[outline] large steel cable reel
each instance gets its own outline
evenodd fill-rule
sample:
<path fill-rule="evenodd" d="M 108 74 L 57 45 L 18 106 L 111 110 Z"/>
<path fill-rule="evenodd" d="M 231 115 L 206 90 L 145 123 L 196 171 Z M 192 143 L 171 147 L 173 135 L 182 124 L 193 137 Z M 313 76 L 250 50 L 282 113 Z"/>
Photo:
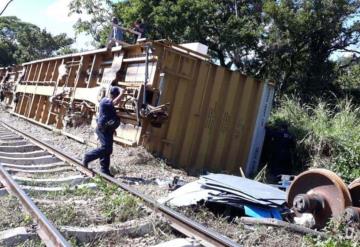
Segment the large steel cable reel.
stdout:
<path fill-rule="evenodd" d="M 305 213 L 309 213 L 313 215 L 315 222 L 314 228 L 320 228 L 324 227 L 330 218 L 333 217 L 341 216 L 346 208 L 352 204 L 350 193 L 345 183 L 334 173 L 325 169 L 313 169 L 298 175 L 292 183 L 288 190 L 287 199 L 288 206 L 293 209 L 298 216 Z"/>

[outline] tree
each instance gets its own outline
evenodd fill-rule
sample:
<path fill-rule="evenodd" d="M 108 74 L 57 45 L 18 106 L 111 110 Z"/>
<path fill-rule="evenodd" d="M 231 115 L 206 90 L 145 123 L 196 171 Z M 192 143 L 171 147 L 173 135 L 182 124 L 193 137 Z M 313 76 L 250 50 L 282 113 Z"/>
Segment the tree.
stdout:
<path fill-rule="evenodd" d="M 72 0 L 69 5 L 69 15 L 73 15 L 75 14 L 80 15 L 85 15 L 90 18 L 84 18 L 86 19 L 79 18 L 74 27 L 77 33 L 85 33 L 89 34 L 93 37 L 95 42 L 100 43 L 104 45 L 106 41 L 112 15 L 113 15 L 113 5 L 111 0 Z"/>
<path fill-rule="evenodd" d="M 1 54 L 0 63 L 1 66 L 5 66 L 16 63 L 17 64 L 37 59 L 44 58 L 55 55 L 57 51 L 63 48 L 69 47 L 74 41 L 65 34 L 61 34 L 53 36 L 45 30 L 42 30 L 33 24 L 22 22 L 16 17 L 0 17 L 0 56 Z"/>
<path fill-rule="evenodd" d="M 275 79 L 280 87 L 280 91 L 285 92 L 292 92 L 297 91 L 303 99 L 308 99 L 314 95 L 322 95 L 325 90 L 336 90 L 332 82 L 336 79 L 337 75 L 335 68 L 335 62 L 330 60 L 330 55 L 335 52 L 344 51 L 352 51 L 359 54 L 357 50 L 350 50 L 349 46 L 359 44 L 360 40 L 360 21 L 351 18 L 359 14 L 360 2 L 356 0 L 305 0 L 299 1 L 282 0 L 280 1 L 267 1 L 264 6 L 265 22 L 268 23 L 268 31 L 264 34 L 263 45 L 259 51 L 259 59 L 262 64 L 261 73 L 265 77 L 270 77 Z"/>
<path fill-rule="evenodd" d="M 219 1 L 209 0 L 188 0 L 170 1 L 148 0 L 144 1 L 140 0 L 133 0 L 131 1 L 122 1 L 112 5 L 110 1 L 102 1 L 107 7 L 101 9 L 112 8 L 114 15 L 118 17 L 124 26 L 129 27 L 138 19 L 142 19 L 146 25 L 147 33 L 148 37 L 152 39 L 168 39 L 178 43 L 198 41 L 209 46 L 211 55 L 223 66 L 231 67 L 234 61 L 248 55 L 256 47 L 262 28 L 259 24 L 261 13 L 257 8 L 261 7 L 261 0 L 245 0 L 241 6 L 239 4 L 239 17 L 235 16 L 234 0 L 223 0 Z M 96 11 L 98 7 L 89 0 L 73 0 L 70 5 L 71 13 L 83 13 L 84 10 L 93 17 L 87 21 L 79 20 L 75 27 L 80 32 L 86 32 L 92 34 L 95 40 L 100 41 L 103 45 L 106 40 L 108 27 L 110 22 L 110 16 L 104 11 Z M 107 20 L 107 26 L 104 26 L 104 20 Z"/>
<path fill-rule="evenodd" d="M 354 17 L 359 14 L 360 4 L 359 0 L 185 0 L 126 0 L 115 3 L 108 1 L 102 1 L 104 5 L 129 28 L 136 19 L 142 19 L 147 26 L 148 37 L 152 39 L 169 39 L 177 43 L 198 41 L 209 46 L 210 54 L 214 60 L 224 66 L 237 69 L 263 79 L 272 79 L 276 82 L 278 90 L 282 93 L 292 93 L 297 92 L 303 99 L 308 100 L 314 95 L 320 95 L 326 90 L 337 90 L 333 83 L 337 76 L 335 65 L 329 58 L 334 52 L 343 51 L 348 51 L 351 45 L 359 44 L 360 38 L 360 21 Z M 110 16 L 102 11 L 96 12 L 96 6 L 91 4 L 92 0 L 73 0 L 70 6 L 73 12 L 85 11 L 93 17 L 90 21 L 80 21 L 81 25 L 77 25 L 78 31 L 85 31 L 93 34 L 94 38 L 102 43 L 106 41 L 109 22 L 104 24 L 104 20 L 109 20 Z M 98 27 L 95 31 L 92 27 Z"/>
<path fill-rule="evenodd" d="M 360 57 L 355 56 L 343 58 L 339 60 L 337 66 L 339 75 L 335 83 L 341 88 L 343 93 L 345 97 L 350 98 L 355 105 L 360 105 Z"/>

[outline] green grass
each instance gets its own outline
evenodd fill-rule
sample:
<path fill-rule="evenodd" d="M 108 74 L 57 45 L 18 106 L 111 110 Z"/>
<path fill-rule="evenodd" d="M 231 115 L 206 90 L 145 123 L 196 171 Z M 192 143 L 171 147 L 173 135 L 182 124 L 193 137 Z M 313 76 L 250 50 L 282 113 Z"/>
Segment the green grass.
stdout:
<path fill-rule="evenodd" d="M 280 106 L 274 110 L 270 118 L 270 125 L 276 126 L 278 123 L 285 122 L 289 124 L 289 131 L 297 138 L 297 162 L 298 168 L 303 169 L 310 167 L 318 167 L 330 169 L 340 175 L 348 182 L 356 178 L 360 177 L 360 108 L 355 106 L 350 100 L 346 100 L 338 101 L 336 105 L 331 105 L 319 99 L 317 104 L 312 105 L 300 104 L 296 98 L 292 97 L 286 97 L 280 102 Z"/>
<path fill-rule="evenodd" d="M 101 212 L 103 216 L 107 218 L 109 222 L 123 222 L 134 219 L 139 218 L 146 215 L 146 214 L 140 204 L 140 200 L 139 199 L 120 189 L 115 185 L 110 184 L 105 181 L 99 177 L 96 177 L 94 180 L 98 187 L 105 195 L 103 202 L 102 200 Z"/>
<path fill-rule="evenodd" d="M 339 219 L 333 218 L 327 225 L 324 230 L 328 237 L 327 239 L 320 239 L 307 236 L 304 237 L 304 241 L 306 244 L 306 246 L 313 247 L 360 247 L 360 232 L 357 224 L 355 223 L 349 225 L 344 222 L 344 219 Z"/>
<path fill-rule="evenodd" d="M 43 192 L 30 190 L 28 193 L 29 196 L 37 198 L 56 199 L 64 197 L 86 197 L 84 198 L 99 196 L 100 192 L 96 189 L 89 188 L 84 186 L 85 187 L 72 187 L 69 185 L 62 186 L 66 189 L 59 191 Z"/>
<path fill-rule="evenodd" d="M 23 226 L 28 226 L 32 224 L 32 222 L 31 217 L 26 214 L 22 208 L 20 203 L 16 197 L 9 195 L 5 195 L 7 196 L 0 197 L 0 231 L 12 228 Z"/>

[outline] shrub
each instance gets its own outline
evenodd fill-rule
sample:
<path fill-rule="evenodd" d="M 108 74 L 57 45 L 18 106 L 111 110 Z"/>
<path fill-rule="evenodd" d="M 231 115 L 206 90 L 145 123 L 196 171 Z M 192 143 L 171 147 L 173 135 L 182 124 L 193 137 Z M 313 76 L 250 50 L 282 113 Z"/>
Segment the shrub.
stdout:
<path fill-rule="evenodd" d="M 320 100 L 314 105 L 301 104 L 297 98 L 293 97 L 285 97 L 280 103 L 279 107 L 274 110 L 270 118 L 270 125 L 276 126 L 280 122 L 287 122 L 289 125 L 289 131 L 297 138 L 297 165 L 303 169 L 309 167 L 320 167 L 329 169 L 337 173 L 341 176 L 348 182 L 356 178 L 360 177 L 360 108 L 355 107 L 350 100 L 344 100 L 338 101 L 334 106 Z"/>

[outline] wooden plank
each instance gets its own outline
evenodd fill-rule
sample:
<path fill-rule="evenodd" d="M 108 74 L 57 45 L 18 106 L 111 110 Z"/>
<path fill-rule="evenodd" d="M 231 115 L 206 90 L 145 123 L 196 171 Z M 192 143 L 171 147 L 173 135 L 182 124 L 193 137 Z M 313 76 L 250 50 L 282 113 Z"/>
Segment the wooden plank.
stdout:
<path fill-rule="evenodd" d="M 25 81 L 28 81 L 30 77 L 33 64 L 30 65 L 26 66 L 25 65 L 26 70 L 26 74 L 24 78 Z"/>
<path fill-rule="evenodd" d="M 73 87 L 74 85 L 74 71 L 77 71 L 77 66 L 69 66 L 69 71 L 66 79 L 64 84 L 62 85 L 65 85 L 67 87 Z M 71 63 L 73 63 L 74 62 L 76 58 L 74 57 L 72 57 Z"/>
<path fill-rule="evenodd" d="M 26 117 L 30 117 L 30 114 L 36 110 L 35 108 L 34 110 L 36 103 L 34 106 L 33 103 L 34 105 L 34 100 L 36 93 L 37 83 L 34 84 L 36 84 L 35 87 L 35 92 L 32 94 L 30 104 L 27 106 L 28 108 L 26 112 Z M 38 73 L 36 79 L 36 81 L 39 81 L 41 77 L 42 71 L 44 68 L 44 63 L 41 63 L 39 70 L 36 72 Z"/>
<path fill-rule="evenodd" d="M 98 77 L 94 74 L 97 73 L 98 66 L 100 65 L 100 59 L 99 59 L 97 54 L 96 54 L 93 56 L 91 68 L 90 70 L 89 77 L 86 83 L 87 84 L 86 88 L 96 86 L 96 77 Z M 95 81 L 94 79 L 95 77 Z"/>
<path fill-rule="evenodd" d="M 105 70 L 101 79 L 101 84 L 104 86 L 109 86 L 116 78 L 117 73 L 121 68 L 124 55 L 125 54 L 121 53 L 113 58 L 113 62 L 110 68 L 103 69 Z"/>
<path fill-rule="evenodd" d="M 51 81 L 57 81 L 58 75 L 58 69 L 59 65 L 64 61 L 61 60 L 57 60 L 53 61 L 55 62 L 54 66 L 51 71 L 52 71 L 51 76 L 50 82 Z"/>
<path fill-rule="evenodd" d="M 34 93 L 31 106 L 29 109 L 29 112 L 28 117 L 30 118 L 34 118 L 39 106 L 40 97 L 42 96 L 39 95 L 35 95 Z"/>
<path fill-rule="evenodd" d="M 46 97 L 43 96 L 39 96 L 39 101 L 38 106 L 36 112 L 35 119 L 36 121 L 40 121 L 40 119 L 44 110 L 45 104 L 44 105 Z"/>
<path fill-rule="evenodd" d="M 47 97 L 43 97 L 45 98 L 44 103 L 44 108 L 41 114 L 41 120 L 40 118 L 41 123 L 46 124 L 49 118 L 50 113 L 49 109 L 50 111 L 51 104 L 48 99 Z"/>

